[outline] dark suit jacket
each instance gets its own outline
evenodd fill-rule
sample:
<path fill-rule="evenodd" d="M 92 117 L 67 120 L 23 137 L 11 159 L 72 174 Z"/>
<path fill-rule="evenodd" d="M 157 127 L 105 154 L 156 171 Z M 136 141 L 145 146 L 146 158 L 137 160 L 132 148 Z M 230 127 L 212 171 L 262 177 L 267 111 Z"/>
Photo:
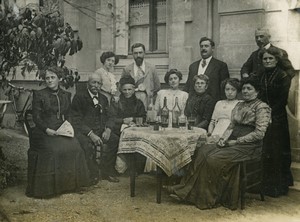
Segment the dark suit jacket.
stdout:
<path fill-rule="evenodd" d="M 108 101 L 105 95 L 99 94 L 99 102 L 101 105 L 101 107 L 95 107 L 92 99 L 87 89 L 84 92 L 80 94 L 76 94 L 73 99 L 71 107 L 71 114 L 72 124 L 75 130 L 75 134 L 82 136 L 82 135 L 86 136 L 92 130 L 97 134 L 102 133 L 106 127 L 112 129 L 114 125 L 112 121 L 109 121 L 108 111 Z"/>
<path fill-rule="evenodd" d="M 221 89 L 221 82 L 226 79 L 229 78 L 229 71 L 226 63 L 223 62 L 214 58 L 212 58 L 204 74 L 208 76 L 209 78 L 209 85 L 207 91 L 216 101 L 220 100 L 221 98 L 225 98 L 225 94 Z M 185 91 L 189 93 L 193 88 L 193 80 L 194 76 L 198 74 L 198 70 L 201 59 L 189 65 L 189 72 L 188 77 L 184 90 Z"/>
<path fill-rule="evenodd" d="M 264 68 L 262 62 L 263 61 L 259 59 L 259 53 L 260 49 L 259 49 L 255 51 L 254 51 L 243 65 L 240 72 L 242 78 L 242 74 L 246 73 L 249 74 L 254 73 L 256 74 L 263 73 Z M 291 76 L 294 76 L 295 74 L 294 73 L 295 71 L 289 59 L 288 60 L 288 55 L 286 51 L 275 46 L 271 45 L 270 47 L 276 48 L 282 51 L 283 54 L 282 61 L 285 65 L 287 69 L 288 70 L 284 70 Z"/>

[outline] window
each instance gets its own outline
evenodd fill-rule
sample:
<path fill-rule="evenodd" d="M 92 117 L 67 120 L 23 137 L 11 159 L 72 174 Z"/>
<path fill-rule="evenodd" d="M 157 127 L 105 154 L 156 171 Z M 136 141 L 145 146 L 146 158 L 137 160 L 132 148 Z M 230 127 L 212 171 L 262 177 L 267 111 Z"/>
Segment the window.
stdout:
<path fill-rule="evenodd" d="M 132 44 L 139 42 L 144 44 L 147 52 L 166 52 L 167 50 L 166 22 L 166 0 L 130 0 L 129 3 L 129 52 Z"/>

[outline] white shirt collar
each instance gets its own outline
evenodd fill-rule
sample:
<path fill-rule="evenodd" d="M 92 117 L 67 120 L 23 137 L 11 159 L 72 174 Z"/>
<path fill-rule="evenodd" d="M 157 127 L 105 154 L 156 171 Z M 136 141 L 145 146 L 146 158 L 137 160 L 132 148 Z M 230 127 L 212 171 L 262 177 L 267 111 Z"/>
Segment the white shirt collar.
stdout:
<path fill-rule="evenodd" d="M 265 49 L 269 49 L 271 47 L 271 43 L 269 43 L 264 46 Z"/>
<path fill-rule="evenodd" d="M 136 77 L 137 73 L 136 75 L 137 71 L 139 68 L 134 61 L 134 73 Z M 141 66 L 140 67 L 143 71 L 145 74 L 145 60 L 143 60 L 143 62 Z"/>
<path fill-rule="evenodd" d="M 202 58 L 199 64 L 198 71 L 198 75 L 203 74 L 204 74 L 208 66 L 210 61 L 211 61 L 212 57 L 211 55 L 210 57 L 209 57 L 205 59 L 206 63 L 206 64 L 203 68 L 202 66 L 203 60 Z"/>
<path fill-rule="evenodd" d="M 95 96 L 88 88 L 88 92 L 92 99 L 93 99 L 94 96 L 98 97 L 99 96 L 98 92 Z"/>
<path fill-rule="evenodd" d="M 212 56 L 209 57 L 205 59 L 207 65 L 208 65 L 212 58 Z M 201 64 L 203 60 L 202 58 L 201 62 Z"/>

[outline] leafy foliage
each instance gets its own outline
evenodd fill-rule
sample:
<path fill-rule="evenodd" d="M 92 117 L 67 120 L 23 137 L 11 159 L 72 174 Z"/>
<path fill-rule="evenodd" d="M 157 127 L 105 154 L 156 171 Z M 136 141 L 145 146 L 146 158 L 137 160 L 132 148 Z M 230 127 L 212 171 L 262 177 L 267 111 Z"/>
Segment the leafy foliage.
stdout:
<path fill-rule="evenodd" d="M 9 75 L 16 75 L 16 66 L 21 66 L 21 73 L 24 77 L 26 71 L 30 72 L 36 70 L 36 77 L 43 78 L 46 68 L 50 66 L 57 66 L 63 69 L 63 84 L 67 87 L 74 85 L 72 84 L 80 79 L 78 72 L 74 72 L 65 66 L 65 56 L 77 53 L 84 46 L 81 40 L 78 36 L 76 37 L 72 28 L 68 23 L 64 24 L 64 20 L 59 11 L 49 12 L 45 13 L 31 8 L 25 8 L 19 11 L 6 7 L 4 10 L 0 9 L 0 73 L 2 80 L 6 80 Z"/>

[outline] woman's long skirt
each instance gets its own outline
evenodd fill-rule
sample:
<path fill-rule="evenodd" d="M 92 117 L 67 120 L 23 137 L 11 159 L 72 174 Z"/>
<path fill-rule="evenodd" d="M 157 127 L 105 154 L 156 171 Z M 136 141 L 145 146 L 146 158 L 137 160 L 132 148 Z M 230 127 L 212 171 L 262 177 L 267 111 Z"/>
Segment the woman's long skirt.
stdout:
<path fill-rule="evenodd" d="M 76 190 L 80 187 L 89 185 L 89 175 L 84 153 L 80 146 L 80 145 L 76 138 L 71 138 L 60 136 L 53 137 L 41 133 L 33 134 L 33 135 L 30 141 L 30 147 L 28 151 L 28 184 L 26 194 L 32 197 L 50 197 L 59 194 Z"/>

